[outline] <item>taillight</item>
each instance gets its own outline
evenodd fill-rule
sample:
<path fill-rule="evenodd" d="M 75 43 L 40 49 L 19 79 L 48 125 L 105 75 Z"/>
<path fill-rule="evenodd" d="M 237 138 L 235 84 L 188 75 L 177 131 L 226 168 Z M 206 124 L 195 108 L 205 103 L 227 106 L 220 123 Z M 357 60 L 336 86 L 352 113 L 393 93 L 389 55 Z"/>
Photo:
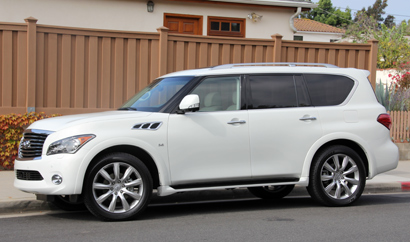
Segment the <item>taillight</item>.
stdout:
<path fill-rule="evenodd" d="M 392 125 L 391 119 L 389 114 L 380 114 L 377 119 L 377 121 L 383 125 L 390 130 L 390 129 Z"/>

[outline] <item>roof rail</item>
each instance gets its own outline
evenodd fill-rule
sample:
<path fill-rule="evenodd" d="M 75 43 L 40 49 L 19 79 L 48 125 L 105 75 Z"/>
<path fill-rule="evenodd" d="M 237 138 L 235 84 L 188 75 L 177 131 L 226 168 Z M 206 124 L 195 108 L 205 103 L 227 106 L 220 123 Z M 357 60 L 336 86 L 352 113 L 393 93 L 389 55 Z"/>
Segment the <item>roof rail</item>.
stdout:
<path fill-rule="evenodd" d="M 247 66 L 287 66 L 291 67 L 300 66 L 314 66 L 318 67 L 335 68 L 339 68 L 338 66 L 330 64 L 322 63 L 306 63 L 288 62 L 263 62 L 259 63 L 243 63 L 227 64 L 211 67 L 211 69 L 227 69 L 236 67 Z"/>

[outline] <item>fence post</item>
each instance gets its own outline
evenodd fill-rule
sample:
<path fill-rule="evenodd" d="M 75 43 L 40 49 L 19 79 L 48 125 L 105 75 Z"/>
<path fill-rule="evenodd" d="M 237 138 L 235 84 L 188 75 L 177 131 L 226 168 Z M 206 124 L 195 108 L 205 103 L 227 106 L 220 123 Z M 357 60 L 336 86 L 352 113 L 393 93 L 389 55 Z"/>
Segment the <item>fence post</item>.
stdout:
<path fill-rule="evenodd" d="M 376 79 L 377 65 L 378 55 L 377 57 L 378 51 L 378 40 L 372 39 L 368 41 L 371 46 L 369 57 L 369 66 L 368 68 L 370 72 L 370 76 L 369 78 L 373 88 L 375 91 L 376 85 Z"/>
<path fill-rule="evenodd" d="M 24 20 L 27 24 L 27 73 L 26 96 L 26 112 L 34 112 L 36 104 L 36 57 L 36 36 L 37 32 L 36 27 L 37 19 L 33 17 L 29 17 Z"/>
<path fill-rule="evenodd" d="M 158 31 L 160 36 L 159 37 L 159 75 L 161 76 L 167 74 L 167 65 L 168 43 L 168 33 L 169 29 L 163 26 L 156 29 Z"/>
<path fill-rule="evenodd" d="M 271 36 L 271 37 L 274 41 L 274 46 L 273 51 L 274 49 L 273 57 L 273 61 L 276 62 L 281 62 L 281 58 L 282 40 L 283 36 L 279 34 L 276 34 Z"/>

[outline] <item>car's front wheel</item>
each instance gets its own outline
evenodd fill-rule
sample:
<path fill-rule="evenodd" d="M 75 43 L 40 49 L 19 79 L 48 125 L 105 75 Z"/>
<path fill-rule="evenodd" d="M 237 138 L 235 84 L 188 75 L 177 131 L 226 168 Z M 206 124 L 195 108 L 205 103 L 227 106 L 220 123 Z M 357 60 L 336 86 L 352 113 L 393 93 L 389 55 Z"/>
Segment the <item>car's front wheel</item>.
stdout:
<path fill-rule="evenodd" d="M 132 219 L 139 215 L 144 210 L 148 204 L 152 193 L 152 179 L 148 170 L 142 161 L 136 157 L 125 153 L 112 153 L 102 158 L 94 164 L 88 173 L 85 186 L 85 203 L 90 212 L 100 219 L 115 221 Z"/>
<path fill-rule="evenodd" d="M 364 164 L 359 155 L 352 149 L 345 146 L 338 145 L 334 146 L 331 146 L 319 153 L 313 161 L 310 173 L 308 190 L 310 195 L 316 200 L 321 203 L 328 206 L 340 206 L 349 205 L 356 201 L 361 195 L 364 189 L 366 177 Z"/>

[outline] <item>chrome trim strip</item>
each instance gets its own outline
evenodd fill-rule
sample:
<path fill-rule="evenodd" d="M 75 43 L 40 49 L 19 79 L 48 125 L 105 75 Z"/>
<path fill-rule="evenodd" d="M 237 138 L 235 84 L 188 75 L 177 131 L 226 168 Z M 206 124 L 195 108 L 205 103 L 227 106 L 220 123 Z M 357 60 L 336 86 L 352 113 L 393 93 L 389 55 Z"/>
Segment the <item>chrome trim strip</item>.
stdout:
<path fill-rule="evenodd" d="M 34 133 L 38 134 L 49 135 L 55 132 L 53 131 L 44 130 L 32 129 L 27 129 L 23 132 L 26 133 Z"/>

